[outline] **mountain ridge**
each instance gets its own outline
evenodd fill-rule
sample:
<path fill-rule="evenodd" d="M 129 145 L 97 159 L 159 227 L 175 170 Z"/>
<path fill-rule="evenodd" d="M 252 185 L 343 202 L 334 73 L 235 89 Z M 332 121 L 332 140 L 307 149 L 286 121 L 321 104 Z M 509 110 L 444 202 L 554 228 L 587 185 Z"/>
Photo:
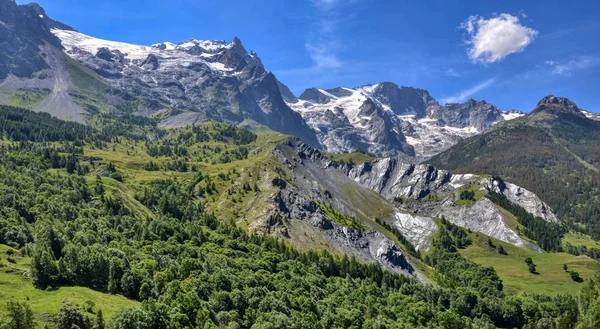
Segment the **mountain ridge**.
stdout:
<path fill-rule="evenodd" d="M 531 112 L 520 118 L 499 124 L 482 134 L 462 141 L 453 147 L 433 157 L 429 162 L 439 167 L 461 173 L 471 173 L 500 175 L 509 181 L 532 191 L 545 201 L 563 218 L 583 231 L 595 237 L 600 237 L 600 230 L 597 219 L 600 213 L 600 207 L 594 194 L 599 183 L 597 173 L 600 167 L 600 148 L 600 122 L 589 116 L 573 102 L 566 98 L 549 95 L 541 100 Z"/>
<path fill-rule="evenodd" d="M 316 131 L 320 141 L 326 150 L 337 152 L 350 152 L 361 150 L 381 156 L 388 156 L 402 153 L 412 156 L 426 158 L 442 151 L 455 144 L 458 140 L 483 132 L 499 122 L 520 117 L 523 113 L 515 111 L 503 111 L 484 101 L 469 100 L 461 104 L 448 104 L 441 106 L 426 90 L 412 87 L 400 87 L 391 81 L 351 88 L 338 87 L 331 89 L 308 88 L 298 98 L 292 99 L 288 98 L 288 105 L 303 116 L 309 125 Z M 376 114 L 376 120 L 385 124 L 383 129 L 376 129 L 369 125 L 373 118 L 370 114 Z M 365 113 L 360 111 L 361 106 L 376 107 L 382 111 Z M 390 143 L 389 140 L 398 140 L 406 144 Z M 384 137 L 378 140 L 375 136 Z"/>

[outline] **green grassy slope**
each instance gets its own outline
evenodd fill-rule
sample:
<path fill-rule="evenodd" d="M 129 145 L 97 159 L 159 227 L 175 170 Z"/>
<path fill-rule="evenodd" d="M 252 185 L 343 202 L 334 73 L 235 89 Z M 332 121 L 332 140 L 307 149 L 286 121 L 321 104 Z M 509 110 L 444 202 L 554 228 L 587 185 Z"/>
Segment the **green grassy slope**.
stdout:
<path fill-rule="evenodd" d="M 568 272 L 563 271 L 563 264 L 567 264 L 569 270 L 577 271 L 583 279 L 593 278 L 600 270 L 600 263 L 586 256 L 575 256 L 564 253 L 550 253 L 546 252 L 540 253 L 513 246 L 492 238 L 494 246 L 500 245 L 507 251 L 508 255 L 502 255 L 488 245 L 488 237 L 479 233 L 471 233 L 473 244 L 460 251 L 463 256 L 481 265 L 494 267 L 504 284 L 506 291 L 510 293 L 520 293 L 524 292 L 555 295 L 560 294 L 575 294 L 580 290 L 581 284 L 572 280 Z M 529 256 L 537 266 L 538 275 L 530 273 L 524 261 Z"/>
<path fill-rule="evenodd" d="M 139 306 L 138 302 L 126 298 L 120 295 L 113 295 L 96 291 L 83 287 L 60 287 L 43 290 L 34 288 L 30 280 L 25 274 L 30 270 L 31 258 L 17 256 L 19 252 L 8 246 L 0 244 L 0 319 L 6 314 L 6 302 L 10 300 L 20 302 L 27 302 L 31 307 L 40 326 L 48 325 L 52 328 L 54 324 L 53 319 L 60 309 L 63 302 L 81 306 L 90 301 L 97 305 L 91 310 L 95 313 L 86 313 L 93 318 L 98 309 L 102 309 L 105 319 L 110 320 L 118 310 L 127 307 Z M 9 250 L 17 254 L 7 255 Z"/>

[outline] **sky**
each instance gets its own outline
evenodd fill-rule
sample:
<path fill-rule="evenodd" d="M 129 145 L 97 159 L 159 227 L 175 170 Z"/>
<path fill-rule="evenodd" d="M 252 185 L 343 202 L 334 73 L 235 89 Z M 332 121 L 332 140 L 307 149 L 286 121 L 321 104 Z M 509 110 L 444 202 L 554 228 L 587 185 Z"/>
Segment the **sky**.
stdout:
<path fill-rule="evenodd" d="M 504 110 L 517 109 L 529 112 L 542 97 L 551 94 L 568 97 L 584 109 L 600 113 L 600 1 L 592 0 L 469 1 L 350 0 L 168 0 L 125 1 L 121 0 L 38 0 L 50 17 L 72 26 L 80 32 L 104 39 L 140 44 L 152 44 L 165 41 L 182 42 L 192 38 L 230 40 L 237 35 L 248 50 L 254 50 L 262 60 L 267 70 L 271 71 L 297 95 L 307 88 L 353 87 L 385 81 L 426 89 L 440 102 L 462 102 L 469 99 L 484 100 Z"/>

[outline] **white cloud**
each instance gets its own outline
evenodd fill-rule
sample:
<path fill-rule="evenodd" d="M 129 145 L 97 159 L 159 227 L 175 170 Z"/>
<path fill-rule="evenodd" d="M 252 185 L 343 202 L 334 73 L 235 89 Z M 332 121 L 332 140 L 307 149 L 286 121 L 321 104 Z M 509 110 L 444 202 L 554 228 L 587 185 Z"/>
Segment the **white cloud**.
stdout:
<path fill-rule="evenodd" d="M 468 89 L 462 91 L 458 94 L 454 96 L 446 98 L 442 101 L 445 103 L 459 103 L 463 102 L 478 92 L 489 87 L 495 83 L 496 78 L 492 78 L 481 83 Z"/>
<path fill-rule="evenodd" d="M 550 66 L 553 68 L 551 73 L 555 75 L 570 76 L 574 71 L 588 69 L 595 67 L 600 65 L 600 58 L 592 56 L 576 56 L 565 62 L 561 62 L 550 60 L 545 61 L 545 64 Z"/>
<path fill-rule="evenodd" d="M 501 60 L 511 54 L 523 51 L 533 40 L 539 33 L 535 30 L 521 24 L 518 17 L 508 14 L 503 13 L 492 17 L 488 19 L 478 16 L 471 16 L 459 26 L 468 33 L 468 38 L 465 42 L 470 46 L 468 52 L 469 56 L 473 62 L 492 63 Z"/>
<path fill-rule="evenodd" d="M 340 59 L 336 56 L 332 49 L 331 44 L 325 43 L 318 44 L 306 43 L 305 47 L 313 61 L 316 69 L 319 70 L 337 69 L 341 67 L 342 63 Z"/>

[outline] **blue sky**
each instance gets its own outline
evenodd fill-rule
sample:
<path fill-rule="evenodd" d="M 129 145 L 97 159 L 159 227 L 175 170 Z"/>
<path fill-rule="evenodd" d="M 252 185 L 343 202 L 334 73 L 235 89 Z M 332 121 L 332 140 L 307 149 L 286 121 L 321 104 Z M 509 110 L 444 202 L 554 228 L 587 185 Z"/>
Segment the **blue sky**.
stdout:
<path fill-rule="evenodd" d="M 94 37 L 143 44 L 151 44 L 164 41 L 181 42 L 191 38 L 231 40 L 235 36 L 240 37 L 247 49 L 256 51 L 268 70 L 272 71 L 297 94 L 309 87 L 355 86 L 383 81 L 427 89 L 439 101 L 463 101 L 469 98 L 483 99 L 503 109 L 529 110 L 544 96 L 550 94 L 569 97 L 581 107 L 600 112 L 600 20 L 600 2 L 589 0 L 567 1 L 540 0 L 524 1 L 465 1 L 335 0 L 246 0 L 242 1 L 156 0 L 136 1 L 38 0 L 50 16 Z"/>

